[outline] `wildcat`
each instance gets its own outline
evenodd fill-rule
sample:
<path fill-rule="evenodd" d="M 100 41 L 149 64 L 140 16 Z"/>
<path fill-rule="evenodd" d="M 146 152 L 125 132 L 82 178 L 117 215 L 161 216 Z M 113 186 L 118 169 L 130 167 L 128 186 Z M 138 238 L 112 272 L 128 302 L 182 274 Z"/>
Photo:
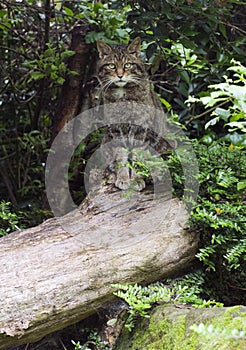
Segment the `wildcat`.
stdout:
<path fill-rule="evenodd" d="M 111 163 L 109 167 L 111 173 L 115 174 L 114 185 L 123 190 L 132 187 L 140 192 L 146 185 L 144 180 L 133 168 L 128 166 L 129 162 L 134 161 L 134 152 L 130 152 L 135 147 L 140 149 L 137 141 L 156 147 L 158 137 L 150 131 L 155 118 L 155 110 L 164 115 L 160 101 L 156 94 L 153 90 L 145 64 L 140 57 L 140 51 L 141 41 L 138 36 L 129 45 L 116 45 L 112 46 L 100 40 L 97 43 L 99 58 L 97 66 L 97 76 L 100 87 L 99 86 L 100 97 L 104 105 L 108 104 L 117 103 L 116 106 L 122 106 L 122 102 L 133 103 L 146 106 L 139 113 L 139 108 L 128 110 L 128 114 L 132 114 L 132 119 L 136 119 L 136 125 L 127 122 L 122 124 L 108 125 L 104 139 L 104 143 L 117 139 L 122 141 L 121 144 L 117 143 L 113 148 L 113 157 L 111 153 Z M 127 114 L 123 104 L 122 110 L 117 110 L 113 108 L 113 113 Z M 170 148 L 167 142 L 162 141 L 162 146 L 165 149 Z M 147 112 L 147 106 L 151 108 L 151 112 Z M 147 122 L 146 121 L 146 113 L 148 113 Z M 112 113 L 112 107 L 109 112 Z M 120 168 L 117 164 L 121 164 Z"/>

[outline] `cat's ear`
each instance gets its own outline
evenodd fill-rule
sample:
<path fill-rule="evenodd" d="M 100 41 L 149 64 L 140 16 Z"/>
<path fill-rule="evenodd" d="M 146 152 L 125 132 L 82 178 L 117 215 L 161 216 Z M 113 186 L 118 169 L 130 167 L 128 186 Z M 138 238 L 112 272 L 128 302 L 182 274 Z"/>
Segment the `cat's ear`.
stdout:
<path fill-rule="evenodd" d="M 102 59 L 106 56 L 110 54 L 112 52 L 112 48 L 107 44 L 101 40 L 98 40 L 97 43 L 97 47 L 100 59 Z"/>
<path fill-rule="evenodd" d="M 127 52 L 138 57 L 140 56 L 140 51 L 141 41 L 140 37 L 136 37 L 127 47 Z"/>

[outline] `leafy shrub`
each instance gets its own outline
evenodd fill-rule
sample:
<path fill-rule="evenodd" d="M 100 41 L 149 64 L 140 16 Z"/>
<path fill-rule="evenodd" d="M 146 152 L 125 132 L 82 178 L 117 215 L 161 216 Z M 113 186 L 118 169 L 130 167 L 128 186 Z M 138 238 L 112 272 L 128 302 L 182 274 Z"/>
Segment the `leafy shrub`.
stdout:
<path fill-rule="evenodd" d="M 200 190 L 197 204 L 194 208 L 190 220 L 191 228 L 196 230 L 201 237 L 201 246 L 197 257 L 203 264 L 206 268 L 206 276 L 205 283 L 212 288 L 208 297 L 218 299 L 228 304 L 240 303 L 244 303 L 245 299 L 241 293 L 241 289 L 245 287 L 246 249 L 246 219 L 245 210 L 246 156 L 244 150 L 239 148 L 213 142 L 212 146 L 196 145 L 196 151 L 200 169 Z"/>
<path fill-rule="evenodd" d="M 90 350 L 94 349 L 101 350 L 110 350 L 110 348 L 108 346 L 107 342 L 101 340 L 101 338 L 97 331 L 97 330 L 92 329 L 92 330 L 87 329 L 88 333 L 89 332 L 88 336 L 88 340 L 82 345 L 81 343 L 80 345 L 80 341 L 76 342 L 72 340 L 72 344 L 75 346 L 74 350 Z"/>
<path fill-rule="evenodd" d="M 229 140 L 234 144 L 239 145 L 246 145 L 246 91 L 246 68 L 241 63 L 234 60 L 231 61 L 231 66 L 227 69 L 228 73 L 232 71 L 234 74 L 232 78 L 227 75 L 224 76 L 225 82 L 222 82 L 208 86 L 208 91 L 201 93 L 201 97 L 199 98 L 190 97 L 187 101 L 187 103 L 201 102 L 206 108 L 210 107 L 208 112 L 212 112 L 210 116 L 214 117 L 208 121 L 205 126 L 205 130 L 212 128 L 219 123 L 225 128 L 224 133 L 227 131 L 227 137 L 223 139 Z M 235 133 L 239 131 L 239 134 Z"/>
<path fill-rule="evenodd" d="M 44 78 L 48 78 L 52 81 L 60 85 L 64 83 L 66 79 L 69 75 L 76 75 L 76 72 L 69 70 L 65 62 L 67 58 L 73 56 L 76 52 L 66 49 L 62 49 L 62 44 L 58 45 L 59 51 L 56 44 L 56 47 L 52 47 L 51 44 L 46 44 L 47 48 L 43 51 L 45 52 L 41 54 L 36 59 L 25 62 L 24 61 L 24 65 L 30 69 L 26 77 L 28 85 L 32 80 L 36 81 Z"/>
<path fill-rule="evenodd" d="M 11 211 L 11 204 L 7 202 L 3 201 L 0 204 L 0 237 L 6 235 L 11 232 L 20 229 L 18 225 L 19 221 L 18 215 L 12 212 Z"/>
<path fill-rule="evenodd" d="M 193 207 L 189 221 L 191 230 L 195 230 L 200 236 L 200 247 L 196 257 L 201 263 L 205 273 L 203 285 L 203 294 L 205 298 L 219 300 L 226 304 L 231 305 L 239 303 L 245 304 L 245 296 L 241 291 L 246 287 L 245 283 L 246 259 L 246 218 L 245 207 L 246 185 L 246 156 L 244 148 L 236 147 L 231 144 L 214 141 L 210 146 L 194 141 L 193 144 L 199 166 L 199 181 L 200 185 L 197 203 L 193 203 Z M 184 177 L 181 165 L 178 158 L 175 154 L 171 154 L 167 160 L 167 164 L 172 176 L 172 181 L 175 194 L 182 198 L 183 192 Z"/>
<path fill-rule="evenodd" d="M 179 116 L 179 120 L 186 124 L 194 137 L 199 137 L 204 134 L 204 126 L 209 118 L 202 107 L 184 104 L 189 95 L 198 96 L 208 90 L 208 86 L 219 82 L 229 66 L 232 59 L 243 63 L 244 55 L 245 34 L 234 21 L 238 24 L 244 23 L 243 4 L 233 0 L 223 1 L 223 6 L 217 1 L 188 1 L 184 0 L 176 1 L 161 1 L 154 0 L 150 3 L 143 0 L 134 2 L 128 17 L 134 31 L 140 33 L 145 45 L 147 58 L 152 64 L 151 71 L 156 88 L 164 99 L 171 105 Z"/>
<path fill-rule="evenodd" d="M 154 304 L 166 302 L 169 303 L 188 303 L 198 307 L 206 307 L 223 306 L 223 304 L 212 301 L 206 301 L 200 298 L 201 289 L 188 286 L 188 279 L 186 280 L 178 280 L 168 285 L 164 283 L 154 283 L 144 287 L 139 285 L 119 284 L 113 286 L 118 289 L 114 294 L 118 297 L 122 299 L 127 303 L 129 308 L 128 312 L 128 316 L 125 326 L 130 332 L 134 328 L 136 319 L 139 316 L 149 318 L 149 311 Z M 199 281 L 200 276 L 194 277 L 195 279 Z"/>
<path fill-rule="evenodd" d="M 66 4 L 70 7 L 64 7 L 65 13 L 72 18 L 81 19 L 85 20 L 90 26 L 90 30 L 86 37 L 87 43 L 93 43 L 100 39 L 100 40 L 104 40 L 112 44 L 115 43 L 126 43 L 129 39 L 129 33 L 131 30 L 127 25 L 127 15 L 131 10 L 131 6 L 129 5 L 122 6 L 121 4 L 115 7 L 111 4 L 98 2 L 92 2 L 84 0 L 79 2 L 76 4 Z"/>

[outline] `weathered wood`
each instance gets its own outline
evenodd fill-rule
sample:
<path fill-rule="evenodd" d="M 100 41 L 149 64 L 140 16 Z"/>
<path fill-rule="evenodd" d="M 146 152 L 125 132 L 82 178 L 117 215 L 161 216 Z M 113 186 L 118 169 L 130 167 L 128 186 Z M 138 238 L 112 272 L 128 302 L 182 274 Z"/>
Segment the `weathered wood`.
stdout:
<path fill-rule="evenodd" d="M 198 237 L 184 228 L 188 215 L 182 202 L 176 199 L 153 198 L 151 193 L 143 192 L 128 198 L 122 197 L 122 192 L 114 190 L 109 193 L 104 190 L 93 198 L 88 197 L 79 208 L 62 217 L 51 219 L 36 227 L 10 234 L 0 240 L 0 264 L 1 268 L 0 303 L 0 349 L 6 349 L 11 346 L 37 341 L 45 335 L 75 323 L 93 313 L 107 301 L 113 298 L 113 283 L 148 283 L 176 273 L 190 264 L 197 250 Z"/>

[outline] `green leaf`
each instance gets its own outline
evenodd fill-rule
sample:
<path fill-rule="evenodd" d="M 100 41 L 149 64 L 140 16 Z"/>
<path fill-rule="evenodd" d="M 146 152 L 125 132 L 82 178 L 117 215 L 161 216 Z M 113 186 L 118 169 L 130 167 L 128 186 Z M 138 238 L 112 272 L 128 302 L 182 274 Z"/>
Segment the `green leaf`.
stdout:
<path fill-rule="evenodd" d="M 2 10 L 1 8 L 0 13 L 0 18 L 6 17 L 4 16 L 7 15 L 7 10 Z"/>
<path fill-rule="evenodd" d="M 228 68 L 228 70 L 234 71 L 240 73 L 244 75 L 246 75 L 246 67 L 245 67 L 238 62 L 237 62 L 233 60 L 233 62 L 231 63 L 238 64 L 237 66 L 233 66 Z"/>
<path fill-rule="evenodd" d="M 225 39 L 227 39 L 227 35 L 226 28 L 224 24 L 220 23 L 219 25 L 219 29 L 222 34 L 223 35 Z"/>
<path fill-rule="evenodd" d="M 184 38 L 183 38 L 181 39 L 180 40 L 180 41 L 184 46 L 185 47 L 189 49 L 194 50 L 196 49 L 196 45 L 194 41 Z"/>
<path fill-rule="evenodd" d="M 200 142 L 206 145 L 211 145 L 214 139 L 210 134 L 208 134 L 204 135 L 201 139 Z M 207 129 L 209 127 L 208 125 Z M 205 127 L 206 129 L 206 126 Z"/>
<path fill-rule="evenodd" d="M 74 55 L 75 55 L 75 51 L 69 50 L 65 50 L 65 51 L 61 53 L 61 56 L 62 60 L 68 57 L 70 57 Z"/>
<path fill-rule="evenodd" d="M 184 71 L 180 71 L 179 74 L 182 79 L 189 85 L 190 83 L 190 79 L 189 75 L 186 70 L 182 70 Z"/>
<path fill-rule="evenodd" d="M 220 107 L 216 108 L 214 112 L 213 112 L 214 114 L 219 116 L 219 117 L 225 121 L 227 121 L 231 114 L 230 111 L 226 110 L 227 109 L 219 108 Z"/>
<path fill-rule="evenodd" d="M 234 132 L 226 135 L 223 139 L 224 140 L 233 144 L 233 145 L 241 147 L 242 146 L 246 146 L 246 135 L 240 133 Z"/>
<path fill-rule="evenodd" d="M 227 97 L 223 98 L 215 98 L 215 96 L 212 96 L 212 93 L 211 96 L 202 97 L 200 98 L 201 102 L 205 105 L 206 109 L 207 107 L 211 107 L 214 106 L 216 103 L 227 100 L 229 99 Z M 221 93 L 218 94 L 221 95 Z"/>
<path fill-rule="evenodd" d="M 168 109 L 166 110 L 170 110 L 171 109 L 171 105 L 166 99 L 162 98 L 160 98 L 161 103 Z"/>
<path fill-rule="evenodd" d="M 58 77 L 56 80 L 56 82 L 60 85 L 62 85 L 65 81 L 65 79 L 61 77 Z"/>
<path fill-rule="evenodd" d="M 39 71 L 34 71 L 31 76 L 31 79 L 35 80 L 39 80 L 45 77 L 45 74 Z"/>
<path fill-rule="evenodd" d="M 226 86 L 226 90 L 232 94 L 235 98 L 239 99 L 246 100 L 246 88 L 245 86 L 241 86 L 232 84 L 227 87 Z"/>
<path fill-rule="evenodd" d="M 74 16 L 74 12 L 69 8 L 67 7 L 65 7 L 63 8 L 66 14 L 70 16 Z"/>
<path fill-rule="evenodd" d="M 54 49 L 53 48 L 49 48 L 45 50 L 44 53 L 44 57 L 49 57 L 54 53 Z"/>
<path fill-rule="evenodd" d="M 232 129 L 229 130 L 233 131 L 238 130 L 238 129 L 245 133 L 246 133 L 246 122 L 239 121 L 237 122 L 232 122 L 225 124 L 228 126 L 232 128 Z"/>
<path fill-rule="evenodd" d="M 246 188 L 246 181 L 240 181 L 242 182 L 238 182 L 237 185 L 237 190 L 239 191 Z"/>
<path fill-rule="evenodd" d="M 216 116 L 218 117 L 216 117 L 212 119 L 208 122 L 205 124 L 205 129 L 206 131 L 209 127 L 214 125 L 217 124 L 220 119 L 220 117 Z"/>
<path fill-rule="evenodd" d="M 241 113 L 233 113 L 233 114 L 230 119 L 230 122 L 238 121 L 238 120 L 246 118 L 245 117 L 245 113 L 243 112 L 239 112 Z"/>

